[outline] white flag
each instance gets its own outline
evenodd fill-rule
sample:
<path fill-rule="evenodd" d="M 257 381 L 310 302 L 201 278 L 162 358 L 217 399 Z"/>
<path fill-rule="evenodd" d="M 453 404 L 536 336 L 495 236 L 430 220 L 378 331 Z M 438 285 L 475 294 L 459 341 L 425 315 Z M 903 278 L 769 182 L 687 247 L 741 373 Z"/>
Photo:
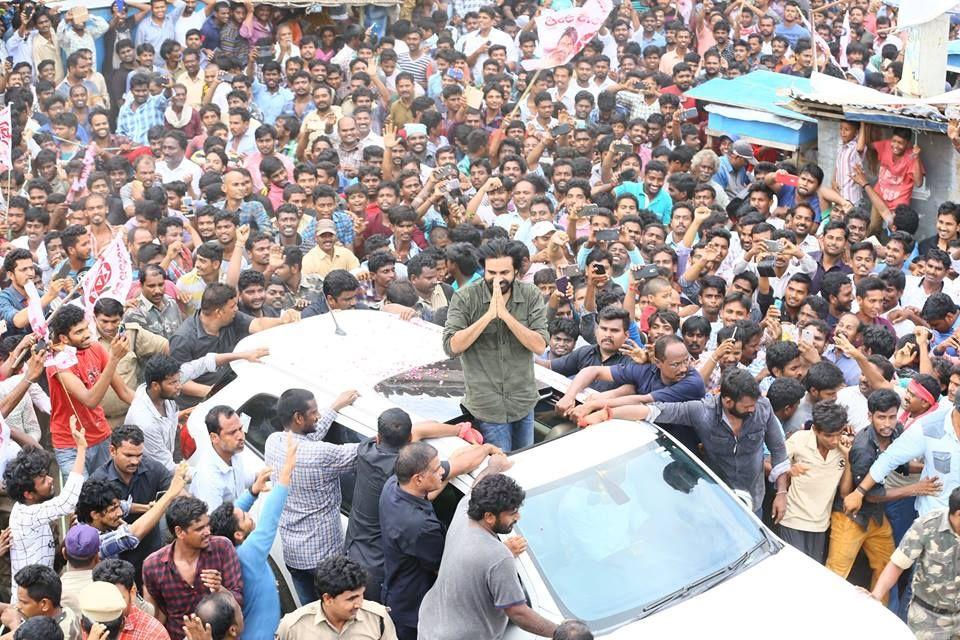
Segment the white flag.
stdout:
<path fill-rule="evenodd" d="M 25 290 L 27 294 L 28 306 L 28 316 L 29 322 L 33 331 L 44 340 L 49 341 L 49 329 L 44 315 L 40 296 L 33 281 L 28 281 L 25 286 Z"/>
<path fill-rule="evenodd" d="M 0 166 L 7 168 L 12 167 L 12 160 L 11 156 L 12 150 L 12 134 L 11 107 L 8 105 L 0 111 Z"/>
<path fill-rule="evenodd" d="M 93 308 L 97 300 L 102 297 L 112 298 L 124 304 L 132 284 L 132 266 L 129 254 L 122 240 L 122 234 L 118 234 L 114 239 L 102 252 L 94 265 L 86 274 L 82 283 L 83 295 L 83 304 L 88 317 L 93 318 Z"/>

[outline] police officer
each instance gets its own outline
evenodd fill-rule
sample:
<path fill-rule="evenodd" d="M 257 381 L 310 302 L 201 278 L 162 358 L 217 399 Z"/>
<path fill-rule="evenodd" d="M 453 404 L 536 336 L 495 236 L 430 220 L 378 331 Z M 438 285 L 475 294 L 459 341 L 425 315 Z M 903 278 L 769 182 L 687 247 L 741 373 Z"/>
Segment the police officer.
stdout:
<path fill-rule="evenodd" d="M 882 599 L 904 571 L 914 566 L 913 585 L 913 598 L 908 611 L 908 625 L 919 640 L 937 640 L 957 637 L 960 633 L 960 539 L 960 488 L 955 488 L 949 496 L 948 508 L 932 510 L 916 520 L 907 532 L 885 568 L 871 594 L 874 599 Z"/>
<path fill-rule="evenodd" d="M 397 640 L 396 631 L 384 605 L 362 599 L 367 581 L 366 571 L 354 561 L 343 556 L 332 556 L 321 562 L 316 571 L 316 591 L 320 599 L 285 616 L 281 621 L 277 631 L 277 640 Z"/>

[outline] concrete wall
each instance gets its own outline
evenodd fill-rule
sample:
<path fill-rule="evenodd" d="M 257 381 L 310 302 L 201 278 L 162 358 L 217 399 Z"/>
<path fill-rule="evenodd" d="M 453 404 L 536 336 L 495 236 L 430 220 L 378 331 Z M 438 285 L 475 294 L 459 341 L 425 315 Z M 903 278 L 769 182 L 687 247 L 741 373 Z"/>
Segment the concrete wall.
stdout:
<path fill-rule="evenodd" d="M 948 200 L 956 202 L 960 201 L 960 155 L 956 152 L 946 136 L 927 132 L 920 132 L 918 142 L 922 149 L 921 158 L 926 171 L 926 181 L 923 190 L 916 190 L 911 205 L 920 214 L 920 224 L 917 236 L 918 240 L 930 236 L 935 232 L 936 212 L 941 203 Z M 821 120 L 818 129 L 818 163 L 824 171 L 827 181 L 831 180 L 834 169 L 834 162 L 839 142 L 839 125 L 837 121 Z M 868 155 L 868 174 L 875 178 L 875 172 L 871 168 Z"/>

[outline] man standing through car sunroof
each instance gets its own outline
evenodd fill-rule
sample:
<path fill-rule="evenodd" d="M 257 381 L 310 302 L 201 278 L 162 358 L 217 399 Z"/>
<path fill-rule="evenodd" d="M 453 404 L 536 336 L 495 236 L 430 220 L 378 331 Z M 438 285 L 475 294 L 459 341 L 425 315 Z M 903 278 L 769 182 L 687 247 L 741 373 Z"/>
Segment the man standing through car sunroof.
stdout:
<path fill-rule="evenodd" d="M 463 404 L 475 419 L 474 424 L 488 442 L 507 452 L 533 444 L 533 410 L 538 398 L 532 356 L 543 354 L 548 340 L 546 308 L 539 290 L 535 285 L 518 282 L 517 277 L 521 264 L 522 243 L 494 240 L 483 245 L 480 249 L 484 280 L 458 290 L 451 299 L 442 344 L 449 357 L 460 356 L 464 373 L 466 390 Z"/>

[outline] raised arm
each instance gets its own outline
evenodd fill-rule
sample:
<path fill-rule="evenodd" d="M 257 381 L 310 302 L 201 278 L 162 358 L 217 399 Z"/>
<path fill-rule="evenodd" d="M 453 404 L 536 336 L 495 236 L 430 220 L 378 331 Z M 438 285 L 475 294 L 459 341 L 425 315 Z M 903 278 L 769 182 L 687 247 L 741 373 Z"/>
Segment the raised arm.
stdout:
<path fill-rule="evenodd" d="M 91 388 L 87 388 L 77 376 L 68 370 L 58 371 L 56 375 L 66 392 L 85 406 L 92 409 L 99 405 L 113 381 L 113 377 L 118 363 L 130 350 L 129 343 L 125 335 L 118 335 L 112 342 L 106 367 Z"/>

